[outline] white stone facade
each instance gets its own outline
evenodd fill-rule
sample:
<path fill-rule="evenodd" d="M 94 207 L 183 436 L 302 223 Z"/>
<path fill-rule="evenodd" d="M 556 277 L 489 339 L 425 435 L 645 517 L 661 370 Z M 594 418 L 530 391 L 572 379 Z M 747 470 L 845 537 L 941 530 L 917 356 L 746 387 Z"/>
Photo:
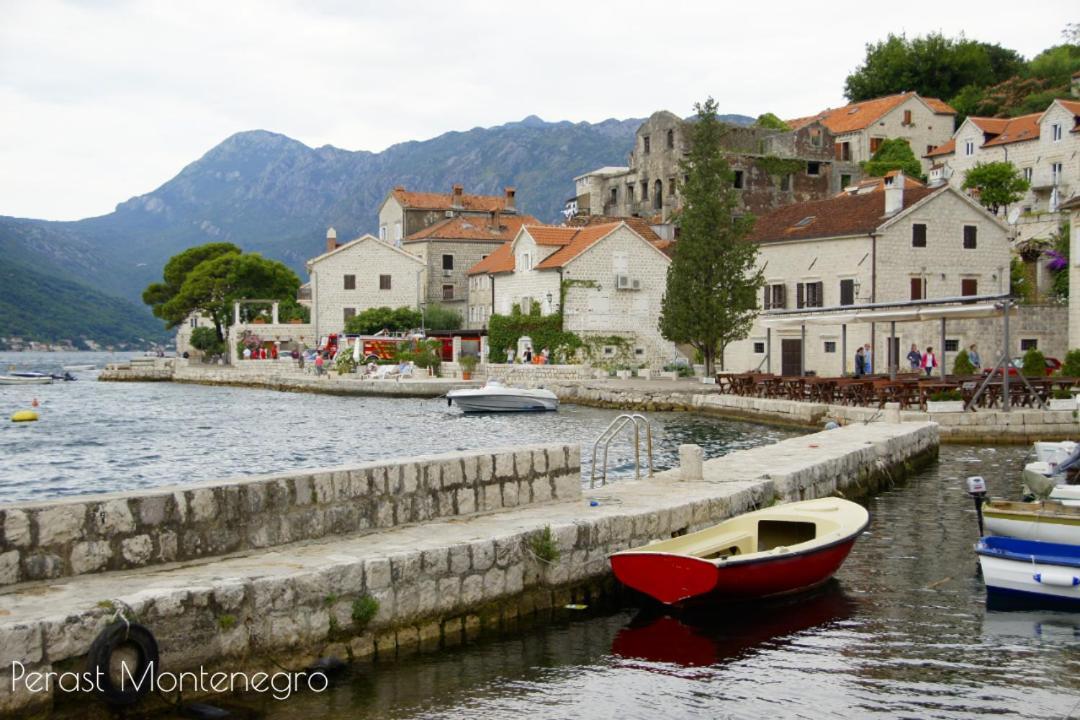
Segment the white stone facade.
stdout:
<path fill-rule="evenodd" d="M 317 337 L 344 331 L 347 313 L 356 314 L 373 307 L 417 307 L 419 296 L 418 283 L 424 283 L 425 266 L 422 259 L 377 239 L 369 234 L 308 261 L 312 302 L 312 322 Z"/>
<path fill-rule="evenodd" d="M 873 154 L 872 145 L 885 139 L 902 138 L 907 139 L 915 156 L 920 157 L 933 148 L 945 143 L 953 135 L 954 115 L 938 114 L 919 97 L 913 94 L 867 127 L 852 132 L 836 134 L 835 141 L 838 147 L 836 159 L 859 163 L 870 160 Z M 923 159 L 923 172 L 929 169 L 930 163 Z M 848 150 L 842 149 L 846 143 Z"/>
<path fill-rule="evenodd" d="M 1009 229 L 964 194 L 950 189 L 932 194 L 891 218 L 885 219 L 872 235 L 761 243 L 759 250 L 759 266 L 764 268 L 766 285 L 783 285 L 786 289 L 786 309 L 796 309 L 796 283 L 823 283 L 822 307 L 836 307 L 841 305 L 841 281 L 854 280 L 854 304 L 911 301 L 913 280 L 921 281 L 923 298 L 956 298 L 965 290 L 963 281 L 975 281 L 974 295 L 993 295 L 1007 290 L 1010 250 Z M 874 369 L 884 371 L 889 326 L 880 324 L 849 324 L 846 333 L 847 354 L 843 352 L 844 339 L 842 326 L 807 325 L 803 359 L 806 370 L 822 375 L 836 375 L 852 370 L 855 347 L 871 341 L 875 352 Z M 748 338 L 726 348 L 724 368 L 728 370 L 782 372 L 783 344 L 801 341 L 801 327 L 784 327 L 771 331 L 771 356 L 767 361 L 766 330 L 759 317 Z M 937 322 L 897 323 L 901 365 L 913 341 L 922 349 L 928 345 L 936 347 L 940 361 L 940 328 Z M 952 321 L 945 339 L 958 341 L 960 348 L 974 342 L 988 346 L 994 339 L 982 337 L 973 321 Z M 913 247 L 913 225 L 926 225 L 926 247 Z M 965 226 L 975 227 L 976 248 L 964 248 Z"/>

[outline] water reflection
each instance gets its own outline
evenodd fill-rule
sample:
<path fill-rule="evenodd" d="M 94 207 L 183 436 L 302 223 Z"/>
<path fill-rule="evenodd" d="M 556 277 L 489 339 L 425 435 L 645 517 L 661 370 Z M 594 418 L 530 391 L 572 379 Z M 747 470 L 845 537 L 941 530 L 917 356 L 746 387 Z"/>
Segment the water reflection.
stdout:
<path fill-rule="evenodd" d="M 640 611 L 615 637 L 611 650 L 614 656 L 628 660 L 645 660 L 651 663 L 672 664 L 684 667 L 706 667 L 741 658 L 764 647 L 777 648 L 782 646 L 784 639 L 804 631 L 849 618 L 854 613 L 855 604 L 834 579 L 813 594 L 753 604 L 733 605 L 711 610 L 700 609 L 669 614 L 662 609 L 651 607 Z"/>

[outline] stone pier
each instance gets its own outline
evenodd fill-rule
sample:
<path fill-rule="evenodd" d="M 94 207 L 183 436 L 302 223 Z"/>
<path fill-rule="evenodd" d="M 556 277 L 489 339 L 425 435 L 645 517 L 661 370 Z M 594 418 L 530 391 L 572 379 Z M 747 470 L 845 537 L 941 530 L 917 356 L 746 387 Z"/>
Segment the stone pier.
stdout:
<path fill-rule="evenodd" d="M 579 447 L 555 445 L 430 457 L 103 497 L 84 497 L 44 504 L 0 506 L 7 585 L 0 589 L 0 717 L 36 710 L 80 717 L 106 716 L 105 705 L 81 695 L 11 689 L 13 661 L 35 670 L 79 669 L 94 637 L 120 613 L 152 630 L 161 646 L 163 671 L 251 671 L 279 667 L 302 668 L 318 657 L 382 661 L 422 649 L 435 649 L 463 642 L 484 628 L 502 626 L 610 585 L 609 553 L 709 526 L 728 517 L 774 503 L 837 494 L 859 495 L 893 482 L 937 456 L 938 428 L 930 423 L 872 423 L 809 435 L 703 462 L 700 478 L 674 469 L 640 481 L 622 481 L 594 489 L 581 489 Z M 82 563 L 85 557 L 97 557 L 95 568 Z"/>

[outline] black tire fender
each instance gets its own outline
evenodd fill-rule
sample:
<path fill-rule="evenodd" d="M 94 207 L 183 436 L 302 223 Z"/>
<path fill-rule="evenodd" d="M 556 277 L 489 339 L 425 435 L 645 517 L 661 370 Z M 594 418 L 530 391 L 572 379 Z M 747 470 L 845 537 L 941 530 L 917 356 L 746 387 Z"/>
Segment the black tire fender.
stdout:
<path fill-rule="evenodd" d="M 160 658 L 158 645 L 152 633 L 145 627 L 139 624 L 116 621 L 101 631 L 92 644 L 87 655 L 87 667 L 95 679 L 98 694 L 111 705 L 128 706 L 135 704 L 154 687 L 154 679 L 159 671 Z M 112 658 L 115 652 L 121 650 L 134 651 L 136 658 L 134 667 L 128 666 L 127 672 L 117 677 L 112 674 Z"/>

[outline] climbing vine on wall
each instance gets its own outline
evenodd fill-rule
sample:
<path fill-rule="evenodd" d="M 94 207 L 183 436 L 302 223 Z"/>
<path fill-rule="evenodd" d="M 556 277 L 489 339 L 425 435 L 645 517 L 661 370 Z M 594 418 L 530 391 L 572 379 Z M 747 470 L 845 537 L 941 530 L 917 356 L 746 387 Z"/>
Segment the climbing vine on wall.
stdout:
<path fill-rule="evenodd" d="M 768 155 L 754 159 L 755 165 L 764 171 L 770 176 L 774 178 L 780 178 L 786 175 L 793 174 L 804 170 L 806 166 L 804 161 L 796 159 L 782 158 L 772 155 Z"/>

